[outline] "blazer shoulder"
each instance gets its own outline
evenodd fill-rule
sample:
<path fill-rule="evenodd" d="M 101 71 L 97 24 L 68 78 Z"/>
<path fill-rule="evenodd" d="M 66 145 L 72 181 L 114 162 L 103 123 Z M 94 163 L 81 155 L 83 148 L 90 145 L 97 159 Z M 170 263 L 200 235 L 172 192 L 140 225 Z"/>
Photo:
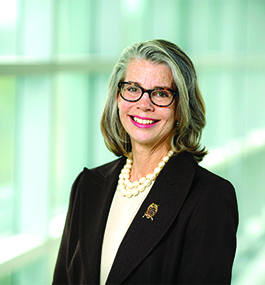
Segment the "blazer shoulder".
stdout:
<path fill-rule="evenodd" d="M 119 157 L 119 158 L 112 161 L 96 167 L 89 169 L 85 167 L 83 170 L 84 175 L 92 175 L 99 176 L 102 178 L 104 178 L 110 174 L 118 168 L 116 167 L 121 167 L 125 162 L 126 158 L 124 157 Z"/>
<path fill-rule="evenodd" d="M 234 189 L 234 187 L 231 182 L 224 178 L 210 171 L 199 165 L 198 166 L 195 176 L 195 181 L 203 185 L 210 185 L 208 186 L 215 185 L 220 185 L 223 187 L 227 188 Z"/>
<path fill-rule="evenodd" d="M 84 167 L 82 171 L 78 174 L 73 183 L 72 186 L 70 198 L 73 199 L 80 188 L 82 188 L 82 185 L 87 183 L 89 181 L 95 181 L 99 183 L 100 183 L 119 166 L 127 159 L 123 157 L 121 157 L 117 159 L 99 166 L 90 169 L 86 167 Z"/>
<path fill-rule="evenodd" d="M 219 201 L 218 203 L 223 200 L 228 204 L 230 204 L 233 208 L 237 209 L 237 201 L 235 188 L 231 182 L 224 178 L 215 174 L 212 172 L 200 166 L 198 166 L 193 182 L 193 188 L 200 198 L 206 199 L 210 197 L 211 201 Z"/>

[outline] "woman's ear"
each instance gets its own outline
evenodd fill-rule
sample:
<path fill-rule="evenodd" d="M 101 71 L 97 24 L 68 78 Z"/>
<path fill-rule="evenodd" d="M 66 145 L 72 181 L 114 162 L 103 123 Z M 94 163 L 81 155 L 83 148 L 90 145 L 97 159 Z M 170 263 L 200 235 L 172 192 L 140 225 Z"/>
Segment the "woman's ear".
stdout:
<path fill-rule="evenodd" d="M 121 102 L 121 96 L 120 98 L 119 93 L 117 93 L 117 106 L 119 110 Z"/>
<path fill-rule="evenodd" d="M 179 113 L 179 107 L 178 109 L 179 100 L 178 99 L 180 98 L 176 97 L 175 100 L 174 104 L 175 104 L 174 108 L 175 106 L 175 120 L 178 121 L 179 121 L 179 116 L 180 118 Z"/>
<path fill-rule="evenodd" d="M 179 121 L 179 116 L 176 108 L 175 113 L 175 120 L 178 121 Z"/>

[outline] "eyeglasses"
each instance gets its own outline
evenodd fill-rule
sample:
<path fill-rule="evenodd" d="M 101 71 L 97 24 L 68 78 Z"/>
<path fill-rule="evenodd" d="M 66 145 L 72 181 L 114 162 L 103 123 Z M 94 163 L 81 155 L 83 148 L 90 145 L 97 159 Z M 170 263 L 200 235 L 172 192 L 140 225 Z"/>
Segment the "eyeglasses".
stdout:
<path fill-rule="evenodd" d="M 166 88 L 145 89 L 138 85 L 134 83 L 130 82 L 119 82 L 118 85 L 121 97 L 125 100 L 129 102 L 136 102 L 140 100 L 145 92 L 147 92 L 152 103 L 157 106 L 162 107 L 166 107 L 171 105 L 174 100 L 177 95 L 178 97 L 177 91 L 176 91 Z"/>

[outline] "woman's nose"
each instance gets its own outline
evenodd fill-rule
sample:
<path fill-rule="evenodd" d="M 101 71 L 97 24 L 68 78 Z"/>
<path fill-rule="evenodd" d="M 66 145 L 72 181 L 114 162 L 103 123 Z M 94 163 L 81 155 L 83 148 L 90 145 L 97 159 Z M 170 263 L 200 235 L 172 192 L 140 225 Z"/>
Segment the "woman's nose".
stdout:
<path fill-rule="evenodd" d="M 138 107 L 145 111 L 148 110 L 152 110 L 152 111 L 154 110 L 154 106 L 151 101 L 148 93 L 146 92 L 145 92 L 142 97 L 138 102 Z"/>

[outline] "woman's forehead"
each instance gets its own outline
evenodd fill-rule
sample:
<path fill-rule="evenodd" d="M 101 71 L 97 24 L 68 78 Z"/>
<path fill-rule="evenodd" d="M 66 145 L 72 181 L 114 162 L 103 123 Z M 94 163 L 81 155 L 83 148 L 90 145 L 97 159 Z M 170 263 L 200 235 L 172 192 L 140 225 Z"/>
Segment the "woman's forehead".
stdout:
<path fill-rule="evenodd" d="M 168 87 L 172 87 L 173 81 L 173 76 L 171 70 L 166 64 L 160 63 L 159 64 L 149 61 L 141 59 L 135 59 L 131 61 L 130 61 L 127 68 L 125 76 L 125 80 L 127 81 L 131 81 L 142 85 L 146 84 L 150 85 L 151 84 L 155 87 L 161 87 L 163 86 Z M 147 86 L 144 87 L 148 88 Z"/>

